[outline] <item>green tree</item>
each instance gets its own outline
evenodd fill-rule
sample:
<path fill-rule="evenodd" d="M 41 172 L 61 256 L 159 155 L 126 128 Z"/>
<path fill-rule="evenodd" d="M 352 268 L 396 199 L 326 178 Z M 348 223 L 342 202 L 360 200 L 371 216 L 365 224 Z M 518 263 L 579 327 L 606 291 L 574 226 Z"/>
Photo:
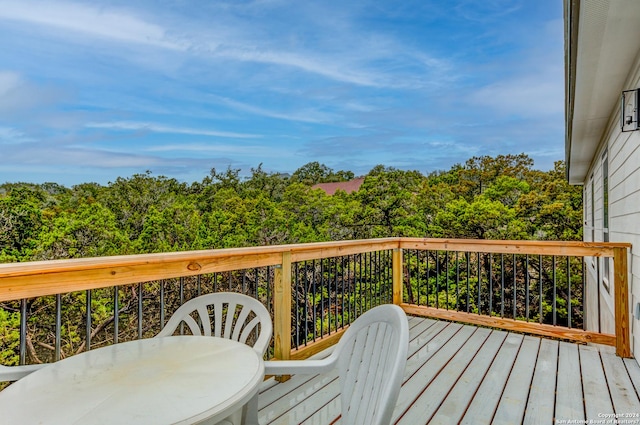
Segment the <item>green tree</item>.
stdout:
<path fill-rule="evenodd" d="M 335 182 L 348 181 L 354 178 L 353 172 L 349 171 L 340 171 L 336 172 L 327 166 L 316 161 L 305 164 L 296 170 L 292 176 L 292 180 L 308 185 L 314 185 L 320 183 Z"/>
<path fill-rule="evenodd" d="M 0 257 L 5 261 L 23 261 L 29 259 L 33 250 L 38 246 L 38 237 L 43 221 L 42 205 L 44 200 L 42 193 L 29 187 L 17 186 L 10 189 L 6 195 L 0 197 Z"/>
<path fill-rule="evenodd" d="M 33 255 L 33 259 L 42 260 L 73 258 L 94 257 L 110 255 L 118 255 L 131 253 L 131 246 L 127 235 L 121 231 L 114 213 L 99 203 L 94 202 L 81 204 L 76 211 L 65 211 L 59 214 L 43 227 L 39 239 L 38 246 Z"/>
<path fill-rule="evenodd" d="M 201 215 L 194 203 L 185 200 L 174 203 L 161 210 L 154 206 L 150 207 L 145 218 L 142 231 L 135 243 L 136 251 L 141 253 L 168 252 L 205 248 L 198 239 L 199 231 L 201 224 Z"/>
<path fill-rule="evenodd" d="M 465 162 L 464 167 L 458 169 L 459 179 L 459 194 L 470 200 L 474 197 L 481 194 L 500 176 L 511 177 L 520 180 L 526 179 L 528 173 L 533 165 L 533 160 L 523 153 L 516 155 L 511 154 L 505 155 L 499 155 L 495 157 L 487 156 L 473 157 Z"/>
<path fill-rule="evenodd" d="M 187 193 L 187 186 L 174 179 L 170 179 L 163 176 L 153 177 L 149 171 L 144 174 L 137 174 L 127 179 L 118 177 L 115 182 L 110 184 L 99 200 L 114 213 L 120 228 L 126 231 L 132 241 L 138 238 L 144 227 L 145 218 L 151 206 L 162 210 L 172 205 L 180 197 Z"/>
<path fill-rule="evenodd" d="M 424 178 L 418 171 L 402 171 L 392 167 L 386 168 L 381 164 L 372 169 L 365 179 L 356 196 L 360 203 L 359 219 L 362 227 L 359 237 L 364 238 L 373 238 L 393 236 L 424 236 L 426 229 L 417 209 L 416 197 Z"/>
<path fill-rule="evenodd" d="M 557 161 L 553 170 L 545 173 L 538 171 L 530 172 L 531 189 L 528 193 L 521 195 L 517 205 L 518 215 L 528 222 L 530 238 L 541 240 L 582 240 L 582 187 L 569 185 L 565 177 L 565 165 L 563 161 Z"/>

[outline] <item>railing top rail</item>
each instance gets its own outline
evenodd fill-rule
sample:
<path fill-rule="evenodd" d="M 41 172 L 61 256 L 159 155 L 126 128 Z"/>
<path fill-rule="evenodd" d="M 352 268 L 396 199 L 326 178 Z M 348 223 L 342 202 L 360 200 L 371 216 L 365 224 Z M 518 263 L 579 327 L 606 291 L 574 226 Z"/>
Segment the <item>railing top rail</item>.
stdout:
<path fill-rule="evenodd" d="M 298 253 L 336 249 L 348 249 L 368 247 L 372 250 L 385 249 L 380 246 L 392 244 L 398 245 L 400 238 L 382 238 L 378 239 L 336 241 L 298 244 L 276 245 L 252 247 L 232 248 L 145 254 L 125 255 L 85 258 L 53 260 L 38 261 L 15 263 L 0 263 L 0 277 L 48 273 L 52 272 L 106 268 L 116 266 L 135 266 L 153 264 L 163 264 L 175 262 L 182 262 L 186 260 L 195 261 L 202 259 L 213 259 L 229 257 L 252 257 L 287 252 Z"/>
<path fill-rule="evenodd" d="M 400 248 L 417 249 L 423 249 L 495 253 L 503 253 L 545 255 L 584 256 L 614 257 L 614 248 L 631 248 L 631 243 L 607 242 L 554 241 L 511 240 L 452 239 L 417 238 L 400 238 Z"/>
<path fill-rule="evenodd" d="M 130 255 L 39 261 L 16 263 L 0 263 L 0 276 L 11 276 L 29 274 L 38 274 L 63 270 L 82 270 L 115 266 L 133 266 L 147 264 L 158 264 L 191 260 L 246 256 L 257 256 L 276 253 L 289 252 L 296 254 L 307 252 L 319 252 L 337 249 L 348 250 L 369 248 L 373 250 L 387 249 L 394 246 L 404 248 L 436 248 L 444 250 L 468 250 L 472 251 L 483 250 L 506 250 L 510 252 L 514 250 L 540 250 L 556 248 L 569 249 L 587 249 L 591 256 L 598 250 L 608 253 L 615 247 L 630 248 L 631 243 L 611 242 L 549 241 L 512 240 L 448 239 L 395 237 L 361 240 L 352 240 L 280 245 L 218 249 Z"/>
<path fill-rule="evenodd" d="M 630 248 L 630 243 L 607 243 L 536 241 L 514 241 L 454 239 L 408 238 L 395 237 L 364 240 L 354 240 L 239 248 L 88 258 L 0 264 L 0 301 L 11 300 L 119 285 L 194 275 L 276 265 L 282 263 L 282 253 L 289 252 L 293 262 L 397 248 L 526 254 L 613 257 L 615 248 Z"/>
<path fill-rule="evenodd" d="M 399 247 L 399 238 L 357 240 L 224 249 L 103 257 L 0 264 L 0 301 L 4 301 L 113 286 L 201 274 L 270 266 L 281 264 L 283 253 L 291 253 L 292 262 L 387 249 Z"/>

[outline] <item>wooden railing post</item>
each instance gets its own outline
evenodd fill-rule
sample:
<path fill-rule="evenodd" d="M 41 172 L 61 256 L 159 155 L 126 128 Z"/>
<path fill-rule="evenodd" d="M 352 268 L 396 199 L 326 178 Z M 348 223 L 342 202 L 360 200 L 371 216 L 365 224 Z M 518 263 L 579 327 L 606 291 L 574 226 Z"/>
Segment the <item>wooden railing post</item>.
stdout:
<path fill-rule="evenodd" d="M 401 304 L 403 300 L 403 263 L 402 248 L 395 248 L 393 251 L 392 261 L 393 263 L 392 267 L 393 295 L 393 303 L 397 305 Z"/>
<path fill-rule="evenodd" d="M 629 297 L 628 274 L 627 248 L 623 247 L 614 247 L 614 278 L 615 320 L 616 352 L 618 356 L 627 358 L 631 356 L 629 318 Z"/>
<path fill-rule="evenodd" d="M 292 303 L 291 274 L 291 251 L 282 252 L 282 264 L 276 266 L 274 276 L 274 295 L 273 299 L 274 309 L 274 358 L 280 360 L 289 360 L 291 351 L 291 307 Z M 288 380 L 288 376 L 276 377 L 281 382 Z"/>

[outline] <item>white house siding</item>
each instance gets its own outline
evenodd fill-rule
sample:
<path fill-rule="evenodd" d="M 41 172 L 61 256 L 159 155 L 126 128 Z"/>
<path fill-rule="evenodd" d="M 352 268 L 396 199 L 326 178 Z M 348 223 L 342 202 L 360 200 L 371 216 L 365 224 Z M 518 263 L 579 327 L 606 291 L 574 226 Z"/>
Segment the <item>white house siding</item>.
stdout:
<path fill-rule="evenodd" d="M 585 271 L 587 282 L 586 305 L 587 311 L 587 329 L 611 334 L 615 332 L 613 293 L 611 286 L 607 287 L 606 283 L 611 282 L 611 278 L 604 275 L 604 258 L 586 258 L 585 263 Z M 584 231 L 584 241 L 604 241 L 603 177 L 602 155 L 605 150 L 604 144 L 590 169 L 585 186 L 587 197 L 583 200 L 586 220 Z M 609 214 L 611 226 L 611 196 L 610 198 Z M 609 187 L 611 187 L 611 170 L 609 170 Z M 609 234 L 609 240 L 613 240 Z"/>
<path fill-rule="evenodd" d="M 584 182 L 584 217 L 585 221 L 584 241 L 604 241 L 603 216 L 603 183 L 602 174 L 603 170 L 602 155 L 607 151 L 609 182 L 609 240 L 613 242 L 630 242 L 633 246 L 629 259 L 630 269 L 631 309 L 630 314 L 632 338 L 632 349 L 636 356 L 640 353 L 640 321 L 633 315 L 640 300 L 640 131 L 620 132 L 620 108 L 617 104 L 613 110 L 606 133 L 596 155 L 593 159 L 590 170 Z M 600 332 L 614 333 L 613 296 L 613 289 L 608 293 L 603 284 L 603 276 L 597 277 L 598 266 L 602 276 L 604 259 L 598 259 L 599 265 L 594 267 L 591 259 L 587 259 L 585 267 L 587 271 L 587 303 L 588 315 L 587 326 L 593 330 L 599 329 L 596 317 L 591 312 L 598 308 L 598 298 L 600 310 Z M 640 87 L 640 55 L 625 85 L 625 89 L 634 89 Z M 593 175 L 595 211 L 595 230 L 591 225 L 592 221 L 591 204 L 591 179 Z M 609 278 L 612 282 L 612 273 Z"/>

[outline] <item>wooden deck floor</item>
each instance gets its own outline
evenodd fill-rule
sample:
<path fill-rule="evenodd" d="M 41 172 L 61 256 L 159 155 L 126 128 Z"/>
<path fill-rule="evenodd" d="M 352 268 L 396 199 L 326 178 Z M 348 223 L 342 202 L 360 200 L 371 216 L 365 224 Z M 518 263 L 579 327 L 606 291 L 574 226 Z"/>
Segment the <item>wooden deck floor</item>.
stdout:
<path fill-rule="evenodd" d="M 430 424 L 521 424 L 582 423 L 640 424 L 640 368 L 636 361 L 617 357 L 611 347 L 581 345 L 440 321 L 410 317 L 410 344 L 403 384 L 392 422 L 405 425 Z M 339 415 L 339 385 L 335 375 L 295 376 L 285 383 L 277 383 L 272 379 L 264 382 L 259 398 L 260 424 L 331 424 Z M 606 422 L 615 413 L 631 416 Z"/>

